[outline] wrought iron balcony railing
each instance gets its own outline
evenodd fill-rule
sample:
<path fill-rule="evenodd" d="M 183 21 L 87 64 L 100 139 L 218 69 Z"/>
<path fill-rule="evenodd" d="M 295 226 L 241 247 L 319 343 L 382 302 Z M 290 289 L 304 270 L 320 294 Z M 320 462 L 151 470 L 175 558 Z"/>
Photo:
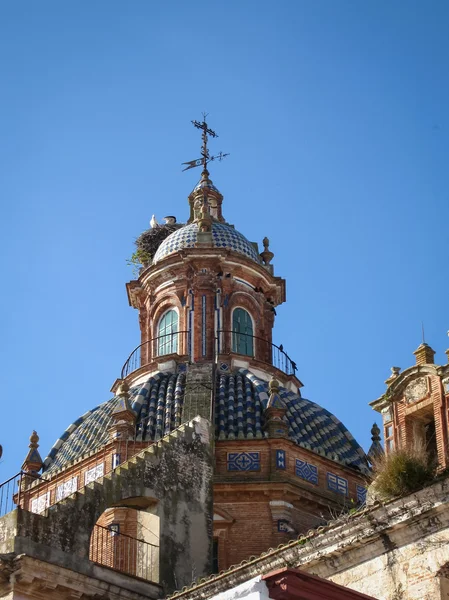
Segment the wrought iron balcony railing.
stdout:
<path fill-rule="evenodd" d="M 278 346 L 262 338 L 241 332 L 221 330 L 217 332 L 215 347 L 215 351 L 217 355 L 234 353 L 245 356 L 254 358 L 263 362 L 270 364 L 288 375 L 295 375 L 297 369 L 297 365 L 284 350 L 282 345 Z"/>
<path fill-rule="evenodd" d="M 4 482 L 0 484 L 0 517 L 1 517 L 15 509 L 20 500 L 20 496 L 22 485 L 22 479 L 28 475 L 25 472 L 21 471 Z"/>
<path fill-rule="evenodd" d="M 215 359 L 220 355 L 233 353 L 249 357 L 270 364 L 288 375 L 296 375 L 297 365 L 284 350 L 282 345 L 278 346 L 260 337 L 234 331 L 221 330 L 216 333 L 213 353 Z M 189 360 L 193 360 L 191 334 L 185 330 L 156 337 L 141 344 L 134 349 L 122 367 L 121 378 L 125 378 L 131 373 L 157 359 L 167 355 L 176 354 L 180 356 L 188 356 Z"/>
<path fill-rule="evenodd" d="M 191 345 L 189 332 L 185 331 L 179 331 L 159 336 L 147 341 L 136 347 L 129 356 L 122 368 L 121 377 L 123 379 L 128 375 L 139 368 L 151 362 L 156 358 L 171 354 L 177 354 L 182 356 L 191 355 Z"/>
<path fill-rule="evenodd" d="M 104 527 L 96 524 L 91 535 L 89 557 L 91 561 L 123 573 L 149 581 L 157 582 L 159 569 L 159 547 L 155 545 L 120 532 L 118 523 Z"/>

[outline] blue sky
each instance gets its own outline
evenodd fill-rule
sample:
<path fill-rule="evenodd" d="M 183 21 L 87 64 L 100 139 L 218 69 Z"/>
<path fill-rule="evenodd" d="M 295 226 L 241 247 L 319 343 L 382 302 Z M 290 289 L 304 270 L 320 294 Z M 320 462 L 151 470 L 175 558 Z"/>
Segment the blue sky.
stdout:
<path fill-rule="evenodd" d="M 211 166 L 211 177 L 224 195 L 224 216 L 251 240 L 270 239 L 276 273 L 287 279 L 287 304 L 279 307 L 274 336 L 297 362 L 304 395 L 334 412 L 366 449 L 375 416 L 367 403 L 381 395 L 391 366 L 409 367 L 421 338 L 421 321 L 439 362 L 446 362 L 448 318 L 448 257 L 449 5 L 446 1 L 357 1 L 353 0 L 188 2 L 47 1 L 29 2 L 6 0 L 0 4 L 0 188 L 2 232 L 0 318 L 3 399 L 0 438 L 4 451 L 0 475 L 4 480 L 20 468 L 33 427 L 40 433 L 42 457 L 65 428 L 82 413 L 110 397 L 109 390 L 129 352 L 139 343 L 137 312 L 128 307 L 124 283 L 133 277 L 126 261 L 133 251 L 133 241 L 148 225 L 151 215 L 175 214 L 181 222 L 187 218 L 187 197 L 200 172 L 181 173 L 180 163 L 197 157 L 200 140 L 190 121 L 208 110 L 210 124 L 221 136 L 210 147 L 232 154 L 224 163 Z"/>

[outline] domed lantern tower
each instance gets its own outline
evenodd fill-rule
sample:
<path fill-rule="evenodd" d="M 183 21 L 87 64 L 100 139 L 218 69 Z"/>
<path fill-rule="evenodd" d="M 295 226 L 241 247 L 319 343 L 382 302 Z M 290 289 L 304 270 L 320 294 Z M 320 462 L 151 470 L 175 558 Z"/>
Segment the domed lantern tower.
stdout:
<path fill-rule="evenodd" d="M 169 216 L 166 231 L 157 224 L 136 242 L 148 259 L 137 280 L 127 285 L 130 304 L 139 310 L 141 333 L 141 344 L 125 366 L 122 376 L 127 377 L 136 366 L 145 367 L 145 371 L 162 363 L 182 357 L 192 364 L 222 364 L 226 358 L 230 368 L 235 364 L 247 367 L 250 363 L 281 368 L 294 389 L 301 385 L 295 377 L 296 366 L 282 349 L 272 345 L 272 330 L 274 322 L 275 307 L 285 301 L 285 280 L 275 276 L 270 262 L 273 256 L 268 247 L 268 238 L 264 240 L 264 251 L 260 255 L 256 243 L 251 243 L 230 224 L 225 221 L 222 211 L 223 196 L 209 178 L 207 140 L 207 132 L 214 133 L 202 122 L 204 142 L 201 179 L 189 196 L 190 215 L 186 225 L 173 227 L 175 219 Z M 159 241 L 164 234 L 169 234 L 159 245 Z"/>
<path fill-rule="evenodd" d="M 47 507 L 117 471 L 129 475 L 141 461 L 137 454 L 163 446 L 166 436 L 171 437 L 198 416 L 210 422 L 215 432 L 213 440 L 213 528 L 214 570 L 220 570 L 302 534 L 347 503 L 363 503 L 370 472 L 365 453 L 344 425 L 330 412 L 301 395 L 296 365 L 281 345 L 273 344 L 274 309 L 285 301 L 285 281 L 274 273 L 268 238 L 263 239 L 263 251 L 225 220 L 222 209 L 223 197 L 210 178 L 208 164 L 225 156 L 210 157 L 207 146 L 208 136 L 216 137 L 205 121 L 193 124 L 203 132 L 202 158 L 186 163 L 186 169 L 202 166 L 201 179 L 188 197 L 189 217 L 185 224 L 177 223 L 175 217 L 165 217 L 165 224 L 158 224 L 153 215 L 150 228 L 138 238 L 135 259 L 141 266 L 137 278 L 126 285 L 130 304 L 139 311 L 141 343 L 129 356 L 112 388 L 115 396 L 75 420 L 58 439 L 43 462 L 43 484 L 34 482 L 20 502 Z M 147 527 L 139 506 L 125 507 L 110 506 L 100 521 L 101 527 L 120 526 L 122 533 L 134 535 L 136 527 Z M 193 457 L 185 457 L 186 470 Z"/>
<path fill-rule="evenodd" d="M 138 279 L 130 282 L 127 286 L 130 305 L 138 309 L 141 332 L 141 343 L 125 364 L 122 376 L 131 385 L 140 377 L 155 369 L 165 369 L 181 364 L 200 365 L 204 374 L 217 366 L 219 370 L 254 367 L 277 376 L 280 369 L 284 382 L 288 388 L 296 391 L 301 385 L 295 376 L 296 366 L 283 349 L 272 344 L 275 307 L 285 301 L 285 280 L 275 276 L 270 261 L 273 256 L 265 239 L 265 251 L 259 254 L 257 244 L 249 242 L 242 234 L 224 220 L 221 212 L 222 196 L 209 178 L 209 172 L 204 169 L 201 180 L 189 196 L 191 216 L 188 222 L 168 235 L 158 247 L 150 264 L 141 271 Z M 210 409 L 204 416 L 212 417 Z"/>
<path fill-rule="evenodd" d="M 285 280 L 275 275 L 268 238 L 264 238 L 262 251 L 226 221 L 222 211 L 223 196 L 211 180 L 208 165 L 207 135 L 214 134 L 204 121 L 195 125 L 203 131 L 202 160 L 188 162 L 186 167 L 203 166 L 201 178 L 188 197 L 190 212 L 186 225 L 178 224 L 174 217 L 167 217 L 165 225 L 158 225 L 154 219 L 151 228 L 136 241 L 146 260 L 137 279 L 127 284 L 129 304 L 139 310 L 141 343 L 126 361 L 121 376 L 132 389 L 146 384 L 150 378 L 169 373 L 182 401 L 158 399 L 143 415 L 153 424 L 152 435 L 157 436 L 200 414 L 215 425 L 214 526 L 218 564 L 221 569 L 300 533 L 319 523 L 330 507 L 347 501 L 363 502 L 369 469 L 364 452 L 343 425 L 323 408 L 301 397 L 296 365 L 281 345 L 273 344 L 274 308 L 286 301 Z"/>

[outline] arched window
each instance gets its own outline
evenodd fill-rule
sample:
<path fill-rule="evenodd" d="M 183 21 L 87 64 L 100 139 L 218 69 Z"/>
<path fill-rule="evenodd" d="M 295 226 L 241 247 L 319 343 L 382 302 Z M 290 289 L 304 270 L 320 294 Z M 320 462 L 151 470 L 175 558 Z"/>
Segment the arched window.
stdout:
<path fill-rule="evenodd" d="M 174 353 L 176 353 L 178 349 L 178 313 L 174 310 L 168 310 L 162 317 L 159 322 L 157 339 L 158 355 L 164 355 Z"/>
<path fill-rule="evenodd" d="M 233 310 L 232 319 L 232 350 L 237 353 L 249 356 L 254 356 L 253 326 L 250 314 L 242 308 L 237 308 Z"/>

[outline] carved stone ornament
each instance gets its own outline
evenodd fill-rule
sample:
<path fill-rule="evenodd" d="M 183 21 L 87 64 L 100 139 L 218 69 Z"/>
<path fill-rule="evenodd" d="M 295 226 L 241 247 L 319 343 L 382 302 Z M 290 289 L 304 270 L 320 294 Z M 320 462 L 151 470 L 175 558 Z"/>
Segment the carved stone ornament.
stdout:
<path fill-rule="evenodd" d="M 381 412 L 383 420 L 384 423 L 392 421 L 392 411 L 390 406 L 383 408 Z"/>
<path fill-rule="evenodd" d="M 419 377 L 408 384 L 405 390 L 404 395 L 406 403 L 410 404 L 418 401 L 425 397 L 428 393 L 428 385 L 426 377 Z"/>

